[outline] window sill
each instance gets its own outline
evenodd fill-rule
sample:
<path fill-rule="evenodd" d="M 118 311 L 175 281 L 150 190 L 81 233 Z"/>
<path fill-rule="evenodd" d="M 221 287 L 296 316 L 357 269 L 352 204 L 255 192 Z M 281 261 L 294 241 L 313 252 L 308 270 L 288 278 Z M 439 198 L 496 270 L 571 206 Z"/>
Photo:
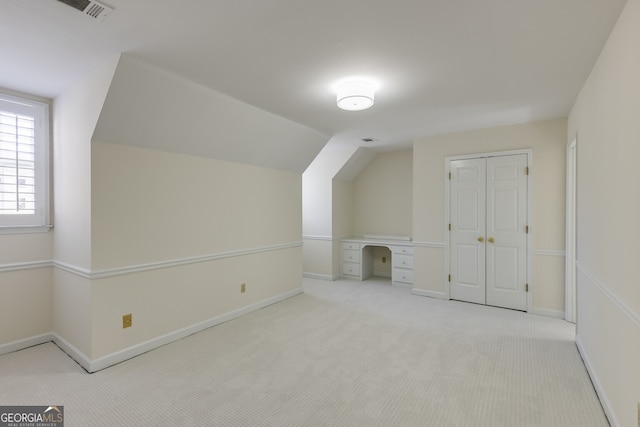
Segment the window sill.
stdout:
<path fill-rule="evenodd" d="M 44 225 L 42 226 L 0 226 L 0 235 L 5 234 L 20 234 L 41 233 L 45 233 L 49 231 L 54 225 Z"/>

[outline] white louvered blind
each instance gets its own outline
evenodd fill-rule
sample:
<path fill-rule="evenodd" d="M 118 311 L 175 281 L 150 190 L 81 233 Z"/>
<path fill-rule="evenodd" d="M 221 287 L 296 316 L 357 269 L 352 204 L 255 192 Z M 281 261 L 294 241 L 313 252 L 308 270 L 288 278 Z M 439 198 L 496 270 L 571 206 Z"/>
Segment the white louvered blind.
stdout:
<path fill-rule="evenodd" d="M 31 215 L 35 214 L 35 202 L 36 198 L 35 189 L 35 120 L 34 116 L 21 115 L 6 111 L 0 111 L 0 215 L 14 214 Z"/>
<path fill-rule="evenodd" d="M 36 231 L 48 226 L 49 196 L 48 198 L 49 178 L 48 164 L 49 134 L 48 104 L 23 98 L 0 93 L 0 233 Z"/>

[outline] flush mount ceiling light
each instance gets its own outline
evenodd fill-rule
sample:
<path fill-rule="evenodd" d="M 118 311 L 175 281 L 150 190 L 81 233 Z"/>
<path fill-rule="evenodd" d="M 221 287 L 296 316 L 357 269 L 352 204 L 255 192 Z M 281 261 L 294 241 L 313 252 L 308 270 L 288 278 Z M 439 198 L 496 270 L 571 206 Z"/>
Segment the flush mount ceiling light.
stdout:
<path fill-rule="evenodd" d="M 362 81 L 348 81 L 337 85 L 337 106 L 343 110 L 354 111 L 364 110 L 371 107 L 374 103 L 374 85 L 370 83 Z"/>

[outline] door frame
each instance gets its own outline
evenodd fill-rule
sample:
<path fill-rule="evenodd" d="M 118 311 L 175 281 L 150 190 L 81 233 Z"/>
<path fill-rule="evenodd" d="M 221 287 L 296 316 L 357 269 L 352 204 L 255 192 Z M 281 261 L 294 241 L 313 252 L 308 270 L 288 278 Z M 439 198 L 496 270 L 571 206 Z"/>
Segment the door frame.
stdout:
<path fill-rule="evenodd" d="M 577 139 L 577 135 L 567 144 L 566 167 L 566 240 L 565 245 L 566 249 L 565 260 L 565 320 L 572 323 L 576 323 L 577 317 L 576 301 L 577 299 L 576 273 L 577 251 Z"/>
<path fill-rule="evenodd" d="M 533 306 L 533 292 L 534 288 L 532 267 L 533 263 L 533 240 L 532 236 L 533 224 L 533 182 L 532 177 L 533 167 L 533 148 L 523 149 L 480 153 L 450 156 L 445 157 L 444 192 L 444 221 L 443 228 L 445 245 L 444 268 L 444 274 L 443 278 L 445 293 L 445 299 L 450 300 L 450 288 L 449 275 L 451 274 L 450 267 L 450 234 L 449 230 L 450 218 L 450 192 L 451 182 L 448 175 L 451 171 L 451 162 L 457 160 L 505 156 L 520 154 L 527 154 L 527 165 L 530 171 L 527 177 L 527 214 L 529 230 L 527 237 L 526 247 L 527 253 L 527 270 L 526 274 L 529 290 L 526 296 L 527 308 L 527 312 L 530 312 Z"/>

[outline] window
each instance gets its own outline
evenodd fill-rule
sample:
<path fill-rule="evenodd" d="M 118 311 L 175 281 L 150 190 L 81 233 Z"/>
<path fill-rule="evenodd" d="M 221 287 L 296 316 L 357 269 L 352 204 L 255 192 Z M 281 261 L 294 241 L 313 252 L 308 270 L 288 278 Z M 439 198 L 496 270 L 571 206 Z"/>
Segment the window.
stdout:
<path fill-rule="evenodd" d="M 44 103 L 0 93 L 0 232 L 19 232 L 48 230 L 49 225 L 49 105 Z"/>

